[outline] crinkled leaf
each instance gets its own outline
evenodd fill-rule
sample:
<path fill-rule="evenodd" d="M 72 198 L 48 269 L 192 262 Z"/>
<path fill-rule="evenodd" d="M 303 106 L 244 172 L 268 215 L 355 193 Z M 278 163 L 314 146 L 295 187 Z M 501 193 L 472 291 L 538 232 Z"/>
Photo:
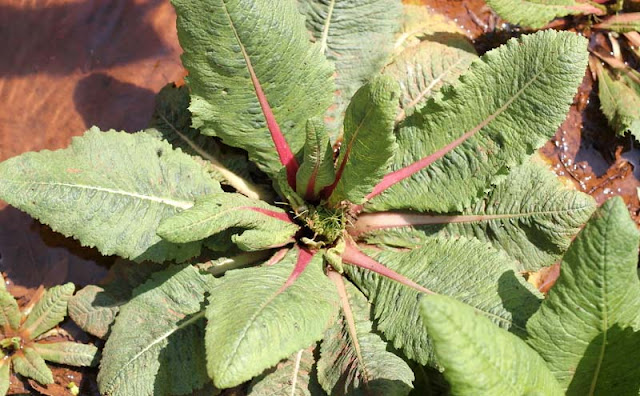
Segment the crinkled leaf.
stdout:
<path fill-rule="evenodd" d="M 337 299 L 335 288 L 323 273 L 320 255 L 315 255 L 306 268 L 293 283 L 287 281 L 294 270 L 299 250 L 294 248 L 283 260 L 272 266 L 229 271 L 210 291 L 209 304 L 206 315 L 208 320 L 206 333 L 207 363 L 208 372 L 218 387 L 223 388 L 232 387 L 250 379 L 295 352 L 319 340 L 336 311 Z M 239 292 L 251 289 L 251 293 Z"/>
<path fill-rule="evenodd" d="M 277 396 L 288 396 L 292 395 L 309 396 L 324 395 L 323 390 L 317 382 L 313 368 L 315 361 L 313 354 L 313 348 L 302 349 L 286 359 L 282 361 L 275 367 L 268 370 L 260 376 L 253 380 L 248 391 L 248 396 L 262 396 L 266 395 Z"/>
<path fill-rule="evenodd" d="M 496 324 L 515 333 L 524 334 L 526 321 L 538 308 L 540 303 L 539 294 L 519 276 L 514 272 L 515 264 L 505 255 L 495 250 L 488 244 L 475 240 L 434 238 L 429 239 L 419 248 L 406 252 L 388 250 L 373 256 L 380 263 L 432 291 L 450 296 L 475 308 L 477 312 L 488 317 Z M 401 348 L 407 357 L 423 364 L 434 361 L 431 342 L 421 323 L 418 291 L 368 271 L 362 271 L 351 265 L 346 265 L 345 269 L 356 285 L 367 295 L 374 305 L 374 313 L 379 330 L 399 349 Z"/>
<path fill-rule="evenodd" d="M 323 188 L 329 185 L 334 181 L 335 175 L 333 156 L 333 150 L 329 141 L 329 136 L 323 123 L 318 117 L 307 121 L 306 128 L 306 140 L 304 148 L 304 156 L 296 177 L 297 181 L 296 186 L 298 194 L 305 197 L 309 200 L 315 199 Z"/>
<path fill-rule="evenodd" d="M 192 122 L 191 118 L 191 114 L 188 109 L 190 101 L 189 89 L 185 86 L 177 87 L 173 84 L 169 84 L 161 89 L 156 97 L 154 112 L 149 123 L 149 127 L 170 143 L 176 148 L 180 148 L 183 152 L 193 156 L 199 156 L 203 158 L 210 156 L 214 156 L 219 150 L 217 140 L 207 136 L 203 135 L 197 130 L 191 127 Z"/>
<path fill-rule="evenodd" d="M 267 127 L 265 112 L 258 99 L 257 88 L 260 87 L 286 140 L 294 153 L 298 152 L 304 144 L 304 127 L 307 119 L 321 115 L 331 103 L 334 88 L 331 80 L 332 68 L 320 51 L 320 46 L 310 43 L 303 16 L 299 14 L 294 0 L 173 0 L 177 15 L 178 38 L 183 49 L 182 62 L 189 71 L 187 82 L 191 91 L 191 111 L 193 115 L 193 126 L 205 134 L 219 136 L 227 144 L 245 149 L 260 168 L 273 177 L 282 166 L 275 149 L 274 142 Z M 251 74 L 255 75 L 258 87 L 252 81 Z"/>
<path fill-rule="evenodd" d="M 109 293 L 102 287 L 94 285 L 88 285 L 76 293 L 70 301 L 68 309 L 69 315 L 78 326 L 85 331 L 100 338 L 105 338 L 109 331 L 111 325 L 115 319 L 122 301 L 120 301 Z"/>
<path fill-rule="evenodd" d="M 171 147 L 168 143 L 143 133 L 131 134 L 110 131 L 104 133 L 93 127 L 82 137 L 74 138 L 70 147 L 63 150 L 24 154 L 0 163 L 0 198 L 67 236 L 73 236 L 87 246 L 95 246 L 105 255 L 115 254 L 140 261 L 147 259 L 155 261 L 185 260 L 199 253 L 199 244 L 177 245 L 164 241 L 154 233 L 161 220 L 193 205 L 195 197 L 220 191 L 219 183 L 209 177 L 203 167 L 191 157 Z"/>
<path fill-rule="evenodd" d="M 640 235 L 622 199 L 618 197 L 604 203 L 577 237 L 565 255 L 561 267 L 560 275 L 540 309 L 530 320 L 527 326 L 530 337 L 527 342 L 547 361 L 550 368 L 560 383 L 567 388 L 570 395 L 624 394 L 637 394 L 640 387 L 640 367 L 637 363 L 637 357 L 640 352 L 640 282 L 637 275 L 638 247 Z"/>
<path fill-rule="evenodd" d="M 477 59 L 474 48 L 464 36 L 453 34 L 441 34 L 438 38 L 445 42 L 431 41 L 424 41 L 414 46 L 408 48 L 394 58 L 393 62 L 385 67 L 383 74 L 392 77 L 399 83 L 401 88 L 400 103 L 401 110 L 397 117 L 397 121 L 402 121 L 415 110 L 419 108 L 435 93 L 440 89 L 443 84 L 455 81 L 461 73 L 467 70 L 472 61 Z"/>
<path fill-rule="evenodd" d="M 6 395 L 11 384 L 10 381 L 10 374 L 11 360 L 3 357 L 0 361 L 0 395 L 2 396 Z"/>
<path fill-rule="evenodd" d="M 141 265 L 121 259 L 116 261 L 110 269 L 110 282 L 104 286 L 89 285 L 80 290 L 70 298 L 68 305 L 68 313 L 70 318 L 83 330 L 97 337 L 105 339 L 121 305 L 128 301 L 134 288 L 146 281 L 151 274 L 164 268 L 162 264 L 145 263 Z"/>
<path fill-rule="evenodd" d="M 405 361 L 388 350 L 387 342 L 374 332 L 371 320 L 371 307 L 364 295 L 350 283 L 341 282 L 337 285 L 341 300 L 341 313 L 336 323 L 327 330 L 321 345 L 321 356 L 317 363 L 318 379 L 327 393 L 333 395 L 407 395 L 412 388 L 414 376 L 412 371 Z"/>
<path fill-rule="evenodd" d="M 386 63 L 393 50 L 394 34 L 400 29 L 401 5 L 400 0 L 298 0 L 300 10 L 306 17 L 306 24 L 328 59 L 334 62 L 336 74 L 335 80 L 336 86 L 333 104 L 326 114 L 329 130 L 334 140 L 339 134 L 345 109 L 356 90 L 378 73 Z"/>
<path fill-rule="evenodd" d="M 6 290 L 0 290 L 0 327 L 8 326 L 16 331 L 19 328 L 22 317 L 20 310 L 16 301 L 14 297 Z"/>
<path fill-rule="evenodd" d="M 562 390 L 540 356 L 518 337 L 498 327 L 471 307 L 446 296 L 432 295 L 423 297 L 421 311 L 427 331 L 433 339 L 434 349 L 439 363 L 444 369 L 443 374 L 451 385 L 453 394 L 462 396 L 495 395 L 563 395 Z"/>
<path fill-rule="evenodd" d="M 228 193 L 218 193 L 199 198 L 193 207 L 167 219 L 163 220 L 158 228 L 158 235 L 172 242 L 183 243 L 200 240 L 231 228 L 239 228 L 241 232 L 232 236 L 232 241 L 244 250 L 260 250 L 273 246 L 280 246 L 290 241 L 299 228 L 296 224 L 291 221 L 285 211 L 262 201 L 250 199 L 240 194 Z"/>
<path fill-rule="evenodd" d="M 206 371 L 204 340 L 204 306 L 205 292 L 214 280 L 213 276 L 202 274 L 192 266 L 176 266 L 155 274 L 149 281 L 134 290 L 134 296 L 130 301 L 120 307 L 120 311 L 104 349 L 98 380 L 101 394 L 130 396 L 131 395 L 183 395 L 200 388 L 209 381 Z"/>
<path fill-rule="evenodd" d="M 31 346 L 33 350 L 37 352 L 44 360 L 56 363 L 77 366 L 95 366 L 98 362 L 98 350 L 94 345 L 82 344 L 74 342 L 56 342 L 54 343 L 36 343 Z"/>
<path fill-rule="evenodd" d="M 52 384 L 54 381 L 52 372 L 47 366 L 45 361 L 31 347 L 26 347 L 14 354 L 11 358 L 13 369 L 15 372 L 23 376 L 34 379 L 41 384 Z"/>
<path fill-rule="evenodd" d="M 561 17 L 569 15 L 584 14 L 594 14 L 599 15 L 605 12 L 591 3 L 572 0 L 487 0 L 487 4 L 502 18 L 511 23 L 525 26 L 533 28 L 541 28 L 556 17 Z"/>
<path fill-rule="evenodd" d="M 336 175 L 337 183 L 330 198 L 332 202 L 337 203 L 346 199 L 354 203 L 361 203 L 385 173 L 397 147 L 393 130 L 400 94 L 399 85 L 389 76 L 379 76 L 358 90 L 353 97 L 346 111 L 344 123 L 344 138 L 338 163 L 339 167 Z"/>
<path fill-rule="evenodd" d="M 600 23 L 594 26 L 596 28 L 610 30 L 617 32 L 623 33 L 630 32 L 640 32 L 640 12 L 636 12 L 634 13 L 624 13 L 610 16 L 605 19 Z"/>
<path fill-rule="evenodd" d="M 640 140 L 640 88 L 635 89 L 626 84 L 634 82 L 623 79 L 613 73 L 607 68 L 598 66 L 598 86 L 601 108 L 607 119 L 618 135 L 623 136 L 628 132 L 632 134 L 636 140 Z"/>
<path fill-rule="evenodd" d="M 455 21 L 451 20 L 446 16 L 436 12 L 433 8 L 427 7 L 421 4 L 403 4 L 402 26 L 400 30 L 396 35 L 396 41 L 394 45 L 394 54 L 398 55 L 407 48 L 421 43 L 423 40 L 436 41 L 446 45 L 451 42 L 454 47 L 462 40 L 468 41 L 464 31 L 457 25 Z"/>
<path fill-rule="evenodd" d="M 504 251 L 516 261 L 518 270 L 536 271 L 557 261 L 568 247 L 571 241 L 596 208 L 596 203 L 590 196 L 565 187 L 547 167 L 533 161 L 528 162 L 512 170 L 505 180 L 479 201 L 459 214 L 415 214 L 408 212 L 388 212 L 362 215 L 356 225 L 361 232 L 371 231 L 362 236 L 367 242 L 399 247 L 416 247 L 423 243 L 425 239 L 436 233 L 443 236 L 461 236 L 473 237 L 492 244 L 498 249 Z M 374 229 L 385 224 L 394 228 Z"/>
<path fill-rule="evenodd" d="M 491 183 L 496 183 L 507 168 L 521 163 L 552 136 L 564 118 L 580 81 L 583 77 L 587 59 L 586 46 L 587 42 L 584 38 L 569 32 L 542 31 L 517 40 L 513 39 L 503 46 L 484 55 L 452 86 L 446 87 L 402 123 L 397 131 L 398 148 L 391 169 L 397 171 L 386 176 L 374 191 L 383 192 L 364 207 L 376 211 L 394 209 L 432 210 L 442 212 L 461 211 L 481 196 Z"/>
<path fill-rule="evenodd" d="M 188 108 L 190 100 L 189 91 L 186 86 L 177 87 L 172 83 L 163 88 L 157 95 L 155 108 L 149 127 L 154 129 L 149 129 L 145 132 L 164 139 L 171 143 L 173 147 L 180 148 L 183 152 L 206 160 L 204 165 L 215 179 L 231 186 L 251 198 L 257 199 L 265 194 L 265 191 L 251 183 L 250 171 L 255 170 L 255 167 L 240 150 L 222 146 L 218 139 L 203 135 L 198 130 L 191 128 L 191 114 Z"/>
<path fill-rule="evenodd" d="M 53 287 L 47 290 L 37 302 L 22 325 L 21 330 L 29 334 L 30 339 L 35 339 L 40 335 L 51 329 L 64 320 L 67 314 L 67 308 L 68 302 L 75 290 L 74 283 L 67 283 L 63 285 Z"/>

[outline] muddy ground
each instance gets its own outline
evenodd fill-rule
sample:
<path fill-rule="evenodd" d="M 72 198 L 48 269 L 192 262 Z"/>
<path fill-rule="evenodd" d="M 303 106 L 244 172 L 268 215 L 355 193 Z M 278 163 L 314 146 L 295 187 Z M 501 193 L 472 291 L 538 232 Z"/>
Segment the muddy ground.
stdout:
<path fill-rule="evenodd" d="M 115 0 L 93 1 L 50 0 L 30 1 L 0 0 L 0 35 L 5 38 L 0 54 L 0 161 L 27 151 L 62 148 L 68 145 L 72 136 L 81 135 L 89 126 L 134 131 L 145 127 L 151 113 L 155 95 L 166 83 L 180 80 L 184 75 L 179 58 L 180 51 L 175 30 L 175 15 L 167 0 Z M 601 202 L 614 195 L 623 197 L 636 221 L 640 222 L 640 206 L 637 189 L 640 185 L 640 151 L 632 139 L 616 137 L 601 114 L 592 76 L 587 72 L 569 115 L 553 139 L 541 149 L 558 175 Z M 61 236 L 0 201 L 0 270 L 6 276 L 9 290 L 25 305 L 40 286 L 47 287 L 72 280 L 78 287 L 97 282 L 104 277 L 112 260 Z M 423 4 L 457 22 L 473 42 L 480 54 L 523 32 L 503 22 L 480 0 L 449 1 L 439 0 L 406 1 Z M 97 395 L 94 370 L 80 370 L 59 366 L 54 368 L 57 384 L 46 388 L 13 379 L 11 392 L 52 395 L 71 395 L 66 385 L 73 382 L 81 387 L 81 395 Z M 70 323 L 64 323 L 70 337 L 84 342 L 93 341 Z M 581 31 L 588 36 L 592 33 L 583 30 L 579 19 L 567 18 L 561 22 L 563 28 Z M 593 36 L 592 46 L 608 49 Z"/>

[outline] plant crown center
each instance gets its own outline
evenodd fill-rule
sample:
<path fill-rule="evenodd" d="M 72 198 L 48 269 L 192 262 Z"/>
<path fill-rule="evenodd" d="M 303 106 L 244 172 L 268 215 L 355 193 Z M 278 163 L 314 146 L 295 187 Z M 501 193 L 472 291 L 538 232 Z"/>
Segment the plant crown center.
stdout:
<path fill-rule="evenodd" d="M 344 208 L 329 208 L 322 206 L 308 206 L 307 210 L 300 213 L 298 218 L 302 220 L 306 229 L 310 231 L 311 239 L 316 242 L 325 245 L 333 245 L 342 235 L 346 226 L 346 212 Z"/>

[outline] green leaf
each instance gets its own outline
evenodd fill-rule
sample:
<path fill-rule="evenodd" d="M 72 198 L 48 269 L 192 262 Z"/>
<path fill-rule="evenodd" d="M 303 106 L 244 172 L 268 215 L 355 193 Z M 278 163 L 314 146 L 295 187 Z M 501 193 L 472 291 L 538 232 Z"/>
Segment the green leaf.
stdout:
<path fill-rule="evenodd" d="M 386 63 L 393 50 L 394 34 L 400 28 L 401 4 L 400 0 L 298 0 L 300 10 L 306 17 L 306 24 L 328 59 L 335 63 L 336 75 L 335 79 L 336 87 L 332 106 L 326 113 L 329 129 L 334 141 L 340 131 L 344 112 L 355 91 L 378 73 Z"/>
<path fill-rule="evenodd" d="M 628 131 L 632 134 L 636 140 L 640 141 L 640 88 L 635 89 L 627 84 L 633 82 L 628 79 L 623 79 L 613 73 L 606 68 L 598 65 L 597 70 L 599 97 L 602 110 L 612 127 L 619 136 L 624 136 Z"/>
<path fill-rule="evenodd" d="M 12 355 L 11 359 L 14 371 L 23 376 L 33 379 L 41 384 L 52 384 L 54 381 L 52 372 L 47 366 L 45 361 L 30 347 L 25 347 L 20 351 Z"/>
<path fill-rule="evenodd" d="M 198 254 L 199 244 L 177 245 L 161 240 L 154 232 L 162 219 L 192 206 L 196 196 L 220 191 L 219 183 L 211 179 L 203 168 L 191 157 L 171 148 L 169 144 L 146 134 L 130 134 L 111 131 L 103 133 L 93 127 L 82 137 L 74 138 L 70 147 L 63 150 L 24 154 L 10 159 L 0 164 L 0 197 L 66 236 L 73 236 L 87 246 L 96 246 L 104 256 L 114 254 L 139 261 L 185 260 Z"/>
<path fill-rule="evenodd" d="M 637 363 L 637 357 L 640 351 L 640 282 L 637 275 L 638 247 L 640 235 L 622 199 L 617 197 L 604 203 L 577 237 L 565 255 L 562 263 L 560 276 L 540 309 L 530 320 L 527 326 L 530 336 L 528 342 L 547 362 L 551 370 L 570 395 L 622 394 L 637 394 L 640 386 L 640 367 Z"/>
<path fill-rule="evenodd" d="M 14 297 L 6 290 L 0 290 L 0 327 L 8 326 L 12 329 L 17 330 L 19 327 L 22 319 L 22 315 L 19 308 L 17 303 Z"/>
<path fill-rule="evenodd" d="M 33 350 L 39 354 L 44 360 L 56 363 L 77 366 L 96 366 L 98 362 L 97 356 L 98 350 L 94 345 L 82 344 L 74 342 L 56 342 L 54 343 L 36 343 L 31 346 Z"/>
<path fill-rule="evenodd" d="M 461 73 L 467 70 L 472 61 L 477 59 L 474 48 L 464 36 L 452 33 L 448 34 L 443 33 L 436 37 L 444 42 L 426 40 L 406 49 L 394 58 L 393 62 L 385 67 L 383 74 L 392 77 L 399 83 L 401 88 L 400 103 L 400 112 L 396 118 L 396 122 L 400 122 L 419 108 L 445 84 L 455 81 Z"/>
<path fill-rule="evenodd" d="M 101 339 L 105 339 L 121 305 L 127 302 L 131 297 L 133 289 L 146 281 L 153 272 L 164 269 L 165 265 L 159 264 L 147 263 L 140 265 L 119 258 L 111 267 L 108 278 L 110 282 L 104 286 L 89 285 L 80 290 L 70 298 L 68 305 L 68 313 L 70 318 L 83 330 Z"/>
<path fill-rule="evenodd" d="M 435 352 L 439 363 L 444 369 L 444 375 L 451 385 L 453 395 L 563 395 L 562 390 L 543 360 L 522 340 L 498 327 L 471 307 L 445 296 L 431 295 L 423 297 L 421 311 L 427 331 L 433 339 Z"/>
<path fill-rule="evenodd" d="M 640 12 L 636 12 L 634 13 L 625 13 L 613 15 L 609 16 L 600 23 L 594 26 L 596 28 L 615 31 L 616 32 L 624 33 L 629 32 L 640 32 Z"/>
<path fill-rule="evenodd" d="M 207 365 L 209 374 L 218 388 L 227 388 L 243 383 L 297 351 L 319 340 L 336 311 L 337 298 L 334 286 L 323 273 L 321 255 L 316 255 L 297 279 L 292 278 L 297 256 L 302 256 L 302 250 L 293 249 L 283 260 L 272 266 L 229 271 L 210 291 L 209 304 L 206 315 L 208 320 L 206 335 Z M 251 289 L 251 293 L 239 292 Z"/>
<path fill-rule="evenodd" d="M 30 339 L 35 339 L 42 334 L 51 329 L 64 320 L 67 314 L 67 305 L 69 300 L 75 291 L 75 287 L 73 283 L 66 283 L 66 284 L 49 288 L 37 302 L 22 325 L 20 330 L 29 335 Z"/>
<path fill-rule="evenodd" d="M 306 396 L 323 395 L 324 393 L 317 380 L 312 372 L 315 361 L 313 354 L 313 347 L 302 349 L 286 359 L 282 361 L 275 367 L 267 371 L 252 381 L 248 391 L 248 396 L 262 396 L 266 395 L 277 396 L 286 396 L 295 395 Z"/>
<path fill-rule="evenodd" d="M 296 177 L 297 181 L 296 186 L 298 194 L 305 197 L 310 201 L 315 199 L 323 188 L 329 185 L 334 181 L 335 175 L 333 156 L 333 150 L 329 141 L 329 136 L 322 121 L 318 117 L 307 121 L 306 130 L 306 140 L 304 148 L 304 159 L 300 166 Z"/>
<path fill-rule="evenodd" d="M 400 93 L 399 85 L 389 76 L 379 76 L 358 90 L 353 97 L 346 111 L 344 125 L 344 139 L 338 161 L 339 166 L 336 176 L 337 183 L 330 198 L 331 203 L 337 203 L 346 199 L 354 203 L 361 203 L 374 186 L 382 177 L 385 173 L 397 147 L 393 130 Z"/>
<path fill-rule="evenodd" d="M 541 28 L 553 19 L 557 17 L 580 14 L 594 14 L 599 15 L 604 14 L 604 10 L 592 3 L 575 1 L 576 0 L 487 0 L 487 4 L 503 19 L 513 24 L 518 24 L 533 28 Z"/>
<path fill-rule="evenodd" d="M 331 64 L 323 57 L 319 45 L 310 44 L 303 16 L 298 13 L 295 0 L 173 0 L 177 15 L 178 38 L 183 49 L 182 62 L 189 71 L 187 82 L 191 91 L 191 111 L 193 115 L 193 126 L 205 134 L 220 137 L 226 144 L 247 150 L 250 158 L 264 171 L 273 177 L 282 166 L 266 123 L 265 108 L 259 103 L 257 90 L 261 89 L 285 138 L 294 153 L 298 152 L 304 144 L 304 127 L 307 119 L 321 115 L 331 103 L 333 88 Z M 252 83 L 252 73 L 259 85 Z"/>
<path fill-rule="evenodd" d="M 291 241 L 299 227 L 291 221 L 285 211 L 259 200 L 253 200 L 239 194 L 227 193 L 218 193 L 199 198 L 193 207 L 167 219 L 163 220 L 158 228 L 158 234 L 165 239 L 177 243 L 183 243 L 205 239 L 210 236 L 232 228 L 239 228 L 239 233 L 231 236 L 232 241 L 244 250 L 260 250 L 275 246 L 280 246 Z"/>
<path fill-rule="evenodd" d="M 408 212 L 386 212 L 361 215 L 356 223 L 356 230 L 366 233 L 362 236 L 368 243 L 383 244 L 389 246 L 413 248 L 420 245 L 434 233 L 446 237 L 464 236 L 491 243 L 499 250 L 503 250 L 516 261 L 518 270 L 536 271 L 557 261 L 568 247 L 571 241 L 596 208 L 596 203 L 590 196 L 565 187 L 546 166 L 533 161 L 528 162 L 510 171 L 506 179 L 483 198 L 459 214 L 416 214 Z"/>
<path fill-rule="evenodd" d="M 0 396 L 5 396 L 7 393 L 11 384 L 10 379 L 10 374 L 11 360 L 3 357 L 0 361 Z"/>
<path fill-rule="evenodd" d="M 210 275 L 202 274 L 192 266 L 176 266 L 155 274 L 148 282 L 134 290 L 134 297 L 127 303 L 122 306 L 104 349 L 98 380 L 101 394 L 115 395 L 184 395 L 200 388 L 209 381 L 206 370 L 204 339 L 204 328 L 205 324 L 203 308 L 206 290 L 215 279 Z"/>
<path fill-rule="evenodd" d="M 328 394 L 337 395 L 407 395 L 412 388 L 414 375 L 407 363 L 393 353 L 388 351 L 387 343 L 378 334 L 374 333 L 370 315 L 371 307 L 364 295 L 350 283 L 344 284 L 340 275 L 334 272 L 330 276 L 337 278 L 336 283 L 341 300 L 342 308 L 338 321 L 327 330 L 321 345 L 321 356 L 317 363 L 318 371 L 318 380 Z"/>
<path fill-rule="evenodd" d="M 400 125 L 396 135 L 399 146 L 392 165 L 393 172 L 385 177 L 368 197 L 374 199 L 364 208 L 375 211 L 397 209 L 430 210 L 440 212 L 462 211 L 479 198 L 491 184 L 499 182 L 505 170 L 521 163 L 555 133 L 557 127 L 564 119 L 577 87 L 583 77 L 587 59 L 586 39 L 569 32 L 542 31 L 517 40 L 513 39 L 503 46 L 486 54 L 472 65 L 456 84 L 446 87 Z"/>
<path fill-rule="evenodd" d="M 436 293 L 447 295 L 472 306 L 481 314 L 486 316 L 499 326 L 519 334 L 524 334 L 527 320 L 538 308 L 540 303 L 539 293 L 514 272 L 515 263 L 504 254 L 495 250 L 489 245 L 476 240 L 434 238 L 429 239 L 419 248 L 409 251 L 384 251 L 372 257 L 385 266 L 405 276 L 422 286 Z M 433 363 L 433 352 L 430 340 L 421 323 L 419 298 L 421 294 L 417 291 L 371 272 L 356 269 L 353 265 L 346 265 L 345 270 L 351 279 L 368 297 L 373 304 L 377 327 L 393 344 L 395 348 L 402 349 L 406 356 L 422 364 Z"/>
<path fill-rule="evenodd" d="M 250 171 L 255 170 L 255 166 L 248 161 L 245 154 L 239 150 L 228 147 L 223 147 L 218 140 L 201 134 L 198 130 L 191 128 L 191 114 L 188 108 L 190 100 L 189 91 L 187 86 L 177 87 L 173 84 L 168 84 L 156 95 L 156 104 L 149 127 L 154 129 L 147 129 L 145 132 L 166 140 L 175 148 L 180 148 L 183 152 L 206 160 L 204 165 L 215 179 L 223 183 L 231 185 L 239 192 L 256 200 L 267 193 L 261 188 L 251 183 Z"/>
<path fill-rule="evenodd" d="M 426 7 L 421 4 L 403 4 L 402 26 L 400 32 L 396 35 L 395 50 L 394 52 L 396 56 L 408 48 L 420 44 L 423 40 L 440 42 L 446 45 L 450 44 L 456 47 L 463 41 L 468 41 L 465 33 L 456 22 L 439 13 L 431 7 Z"/>

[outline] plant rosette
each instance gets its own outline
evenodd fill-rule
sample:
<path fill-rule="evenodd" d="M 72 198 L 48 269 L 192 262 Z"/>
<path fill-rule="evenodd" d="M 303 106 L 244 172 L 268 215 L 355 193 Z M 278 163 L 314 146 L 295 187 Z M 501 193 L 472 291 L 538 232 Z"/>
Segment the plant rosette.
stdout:
<path fill-rule="evenodd" d="M 38 300 L 33 302 L 21 312 L 15 299 L 4 289 L 4 280 L 2 280 L 2 288 L 0 292 L 0 325 L 2 329 L 2 337 L 0 341 L 0 395 L 6 395 L 10 385 L 10 374 L 11 368 L 16 373 L 45 385 L 54 383 L 53 375 L 45 361 L 61 364 L 77 366 L 95 366 L 98 362 L 98 350 L 95 346 L 68 341 L 54 342 L 48 341 L 47 338 L 58 333 L 55 328 L 67 316 L 67 304 L 76 289 L 72 283 L 54 287 L 41 294 Z"/>
<path fill-rule="evenodd" d="M 72 301 L 72 317 L 87 329 L 98 329 L 107 340 L 97 378 L 103 395 L 186 395 L 212 382 L 217 388 L 230 388 L 251 380 L 250 394 L 348 394 L 366 391 L 386 395 L 405 395 L 413 388 L 415 365 L 439 365 L 429 333 L 422 324 L 420 299 L 425 295 L 447 295 L 514 334 L 525 335 L 527 319 L 539 309 L 542 296 L 517 273 L 538 270 L 557 261 L 596 207 L 591 197 L 565 188 L 544 165 L 529 157 L 552 136 L 565 116 L 587 64 L 586 39 L 571 33 L 545 31 L 519 38 L 478 58 L 470 45 L 449 26 L 419 22 L 396 1 L 323 1 L 174 0 L 183 64 L 189 71 L 186 87 L 162 90 L 150 129 L 134 134 L 92 129 L 63 150 L 24 154 L 0 164 L 0 197 L 58 231 L 98 250 L 138 262 L 174 263 L 127 287 L 126 298 L 118 300 L 109 290 L 92 287 Z M 228 145 L 245 150 L 259 171 L 272 181 L 274 191 L 257 184 L 242 159 L 220 155 Z M 204 262 L 193 259 L 217 251 L 215 260 Z"/>

